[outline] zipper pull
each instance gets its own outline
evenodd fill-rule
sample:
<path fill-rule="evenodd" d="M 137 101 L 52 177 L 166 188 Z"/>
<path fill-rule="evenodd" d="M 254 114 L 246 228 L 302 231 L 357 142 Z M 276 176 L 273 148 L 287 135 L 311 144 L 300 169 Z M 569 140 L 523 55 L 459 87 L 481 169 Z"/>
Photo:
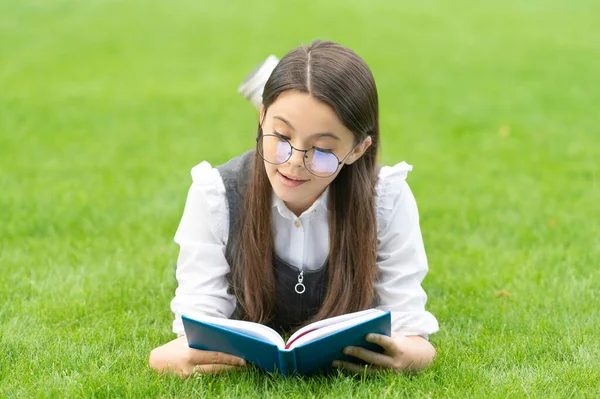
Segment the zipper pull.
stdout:
<path fill-rule="evenodd" d="M 298 282 L 295 286 L 295 292 L 298 294 L 302 294 L 304 293 L 306 288 L 305 287 L 303 283 L 303 271 L 301 271 L 298 276 Z"/>

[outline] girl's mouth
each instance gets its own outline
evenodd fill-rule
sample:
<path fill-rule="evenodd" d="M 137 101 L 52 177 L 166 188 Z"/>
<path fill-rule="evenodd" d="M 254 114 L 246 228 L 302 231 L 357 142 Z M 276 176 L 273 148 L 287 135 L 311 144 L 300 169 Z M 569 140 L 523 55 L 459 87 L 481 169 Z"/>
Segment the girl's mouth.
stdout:
<path fill-rule="evenodd" d="M 278 171 L 277 175 L 279 179 L 282 183 L 283 184 L 289 187 L 295 187 L 299 186 L 308 181 L 308 180 L 299 179 L 294 177 L 289 177 L 285 175 Z"/>

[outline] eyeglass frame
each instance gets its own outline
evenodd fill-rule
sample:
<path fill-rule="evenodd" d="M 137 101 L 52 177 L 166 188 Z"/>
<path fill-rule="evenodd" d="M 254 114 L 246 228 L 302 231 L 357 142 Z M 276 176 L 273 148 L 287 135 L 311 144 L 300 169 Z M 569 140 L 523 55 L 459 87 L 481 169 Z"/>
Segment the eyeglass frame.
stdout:
<path fill-rule="evenodd" d="M 332 176 L 337 173 L 344 161 L 354 150 L 366 137 L 356 143 L 348 153 L 343 157 L 341 162 L 335 153 L 331 152 L 332 155 L 338 160 L 338 164 L 336 170 L 329 175 L 325 176 L 321 176 L 314 174 L 306 164 L 307 152 L 318 148 L 314 146 L 305 150 L 299 149 L 293 146 L 289 139 L 284 137 L 273 134 L 264 134 L 262 131 L 262 125 L 260 135 L 256 138 L 257 148 L 257 152 L 265 162 L 275 165 L 280 165 L 290 160 L 293 154 L 293 150 L 304 153 L 303 159 L 303 163 L 306 170 L 314 176 L 322 178 L 328 178 Z M 281 139 L 285 140 L 289 145 L 292 150 L 289 155 L 287 159 L 282 162 L 278 163 L 271 162 L 264 158 L 260 150 L 258 150 L 258 144 L 261 139 L 266 136 L 272 136 Z"/>

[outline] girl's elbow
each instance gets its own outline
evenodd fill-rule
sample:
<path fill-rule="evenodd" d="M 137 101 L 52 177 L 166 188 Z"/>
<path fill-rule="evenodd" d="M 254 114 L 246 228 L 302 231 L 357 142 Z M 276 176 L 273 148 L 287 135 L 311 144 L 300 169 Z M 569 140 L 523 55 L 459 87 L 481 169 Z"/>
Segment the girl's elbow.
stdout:
<path fill-rule="evenodd" d="M 413 356 L 412 367 L 409 367 L 409 371 L 413 373 L 422 371 L 428 368 L 433 364 L 437 354 L 435 347 L 427 340 L 425 338 L 417 339 L 417 341 L 419 344 L 415 349 L 412 356 Z"/>
<path fill-rule="evenodd" d="M 168 364 L 173 362 L 173 355 L 166 344 L 162 346 L 155 348 L 151 351 L 148 359 L 148 363 L 149 367 L 159 372 L 162 372 L 166 370 Z"/>
<path fill-rule="evenodd" d="M 430 343 L 429 344 L 430 347 L 429 352 L 430 358 L 432 362 L 436 358 L 437 354 L 437 351 L 435 347 Z"/>
<path fill-rule="evenodd" d="M 157 371 L 161 371 L 161 367 L 159 365 L 159 348 L 156 348 L 151 351 L 149 356 L 148 363 L 149 367 Z"/>
<path fill-rule="evenodd" d="M 423 352 L 422 360 L 420 368 L 420 371 L 424 370 L 430 367 L 434 362 L 437 355 L 437 352 L 435 348 L 431 343 L 427 342 L 426 348 Z"/>

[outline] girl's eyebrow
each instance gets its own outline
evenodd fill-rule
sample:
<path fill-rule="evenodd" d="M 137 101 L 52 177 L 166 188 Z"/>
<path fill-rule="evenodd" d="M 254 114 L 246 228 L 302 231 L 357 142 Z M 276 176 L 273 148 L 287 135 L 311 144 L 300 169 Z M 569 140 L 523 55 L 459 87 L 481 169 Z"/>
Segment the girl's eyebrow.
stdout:
<path fill-rule="evenodd" d="M 323 137 L 329 137 L 338 140 L 342 140 L 338 136 L 330 132 L 323 132 L 321 133 L 315 133 L 309 136 L 309 138 L 314 138 L 314 137 L 318 138 Z M 284 118 L 280 116 L 275 116 L 272 118 L 280 120 L 290 127 L 292 130 L 296 130 L 295 129 L 291 124 L 291 123 Z"/>

